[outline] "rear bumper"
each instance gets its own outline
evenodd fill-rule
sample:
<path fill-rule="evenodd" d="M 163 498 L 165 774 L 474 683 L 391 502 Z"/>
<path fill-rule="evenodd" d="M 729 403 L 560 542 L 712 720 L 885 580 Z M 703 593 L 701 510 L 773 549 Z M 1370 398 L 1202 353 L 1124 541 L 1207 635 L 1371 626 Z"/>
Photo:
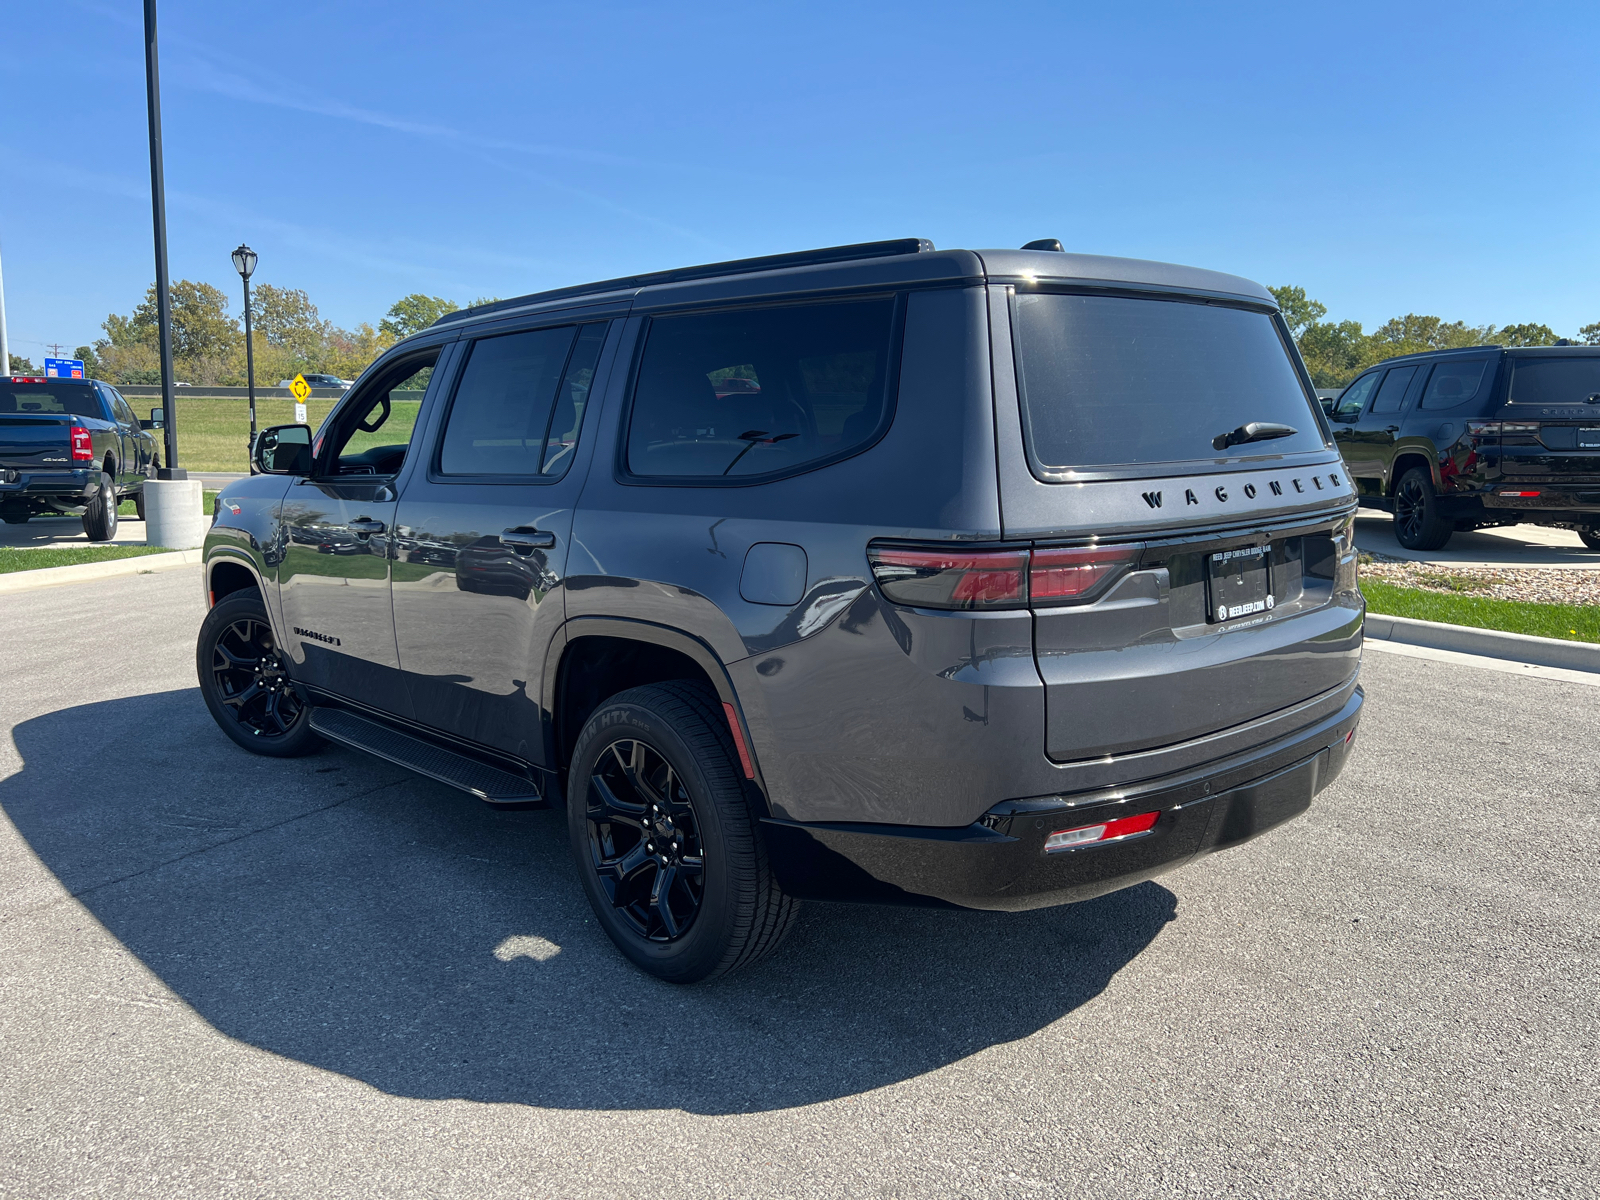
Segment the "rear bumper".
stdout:
<path fill-rule="evenodd" d="M 14 504 L 20 501 L 45 500 L 56 498 L 77 500 L 94 491 L 99 485 L 101 471 L 84 469 L 52 471 L 33 471 L 8 468 L 0 470 L 0 505 Z"/>
<path fill-rule="evenodd" d="M 1573 522 L 1586 525 L 1596 523 L 1593 518 L 1600 517 L 1600 480 L 1590 483 L 1552 483 L 1525 481 L 1502 481 L 1481 496 L 1484 509 L 1498 517 L 1518 517 L 1531 522 Z M 1534 492 L 1538 495 L 1511 496 L 1503 494 L 1509 492 Z"/>
<path fill-rule="evenodd" d="M 761 822 L 770 859 L 783 889 L 798 898 L 942 906 L 1015 911 L 1078 902 L 1148 880 L 1207 853 L 1240 844 L 1305 811 L 1315 794 L 1337 778 L 1349 753 L 1364 699 L 1358 687 L 1340 712 L 1275 744 L 1181 776 L 1151 781 L 1113 796 L 1097 793 L 998 804 L 979 822 L 957 829 L 851 823 L 800 823 L 769 819 Z M 1052 832 L 1153 811 L 1161 814 L 1148 834 L 1047 854 L 1043 845 Z"/>

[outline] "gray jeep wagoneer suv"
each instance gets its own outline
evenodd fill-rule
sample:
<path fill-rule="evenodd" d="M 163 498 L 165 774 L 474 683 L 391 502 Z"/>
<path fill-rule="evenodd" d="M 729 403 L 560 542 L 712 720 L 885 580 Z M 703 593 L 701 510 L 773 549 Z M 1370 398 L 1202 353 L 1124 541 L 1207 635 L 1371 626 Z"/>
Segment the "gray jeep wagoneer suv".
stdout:
<path fill-rule="evenodd" d="M 1351 534 L 1356 498 L 1294 346 L 1268 292 L 1245 279 L 1186 267 L 1041 250 L 945 251 L 911 239 L 690 268 L 552 291 L 451 314 L 375 362 L 314 434 L 307 426 L 277 426 L 258 440 L 256 474 L 223 490 L 205 547 L 206 617 L 196 662 L 206 703 L 227 735 L 259 754 L 302 755 L 331 739 L 410 767 L 498 805 L 564 804 L 577 868 L 602 926 L 633 963 L 669 981 L 702 980 L 754 959 L 777 943 L 804 897 L 1015 910 L 1078 901 L 1137 883 L 1298 815 L 1341 771 L 1358 723 L 1362 611 Z"/>

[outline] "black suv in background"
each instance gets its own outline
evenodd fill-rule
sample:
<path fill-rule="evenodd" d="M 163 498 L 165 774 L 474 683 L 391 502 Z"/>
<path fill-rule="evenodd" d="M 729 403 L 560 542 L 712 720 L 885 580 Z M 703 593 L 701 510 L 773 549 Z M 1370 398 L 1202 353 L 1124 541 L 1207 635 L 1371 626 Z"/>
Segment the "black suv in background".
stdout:
<path fill-rule="evenodd" d="M 1588 548 L 1600 550 L 1600 347 L 1561 346 L 1518 349 L 1483 347 L 1391 358 L 1356 379 L 1328 409 L 1336 440 L 1363 504 L 1394 512 L 1396 539 L 1409 549 L 1434 550 L 1444 547 L 1454 531 L 1526 523 L 1576 530 Z"/>
<path fill-rule="evenodd" d="M 304 424 L 263 431 L 254 475 L 224 489 L 203 555 L 208 612 L 196 652 L 203 697 L 224 732 L 259 754 L 303 754 L 332 739 L 405 765 L 498 805 L 564 804 L 573 857 L 600 924 L 634 964 L 680 983 L 710 977 L 761 955 L 781 937 L 803 897 L 1017 910 L 1089 899 L 1246 840 L 1301 812 L 1341 771 L 1359 720 L 1362 617 L 1352 534 L 1356 497 L 1274 300 L 1256 283 L 1206 270 L 1045 250 L 940 252 L 909 239 L 682 269 L 532 295 L 453 314 L 395 347 L 364 373 L 315 434 Z M 396 430 L 395 391 L 425 391 L 414 427 Z"/>

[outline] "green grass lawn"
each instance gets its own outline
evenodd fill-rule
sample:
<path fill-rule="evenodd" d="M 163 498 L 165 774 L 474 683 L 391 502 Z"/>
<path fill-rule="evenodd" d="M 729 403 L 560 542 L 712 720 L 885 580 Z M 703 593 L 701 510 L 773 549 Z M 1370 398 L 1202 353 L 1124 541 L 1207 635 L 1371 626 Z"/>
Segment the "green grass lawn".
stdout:
<path fill-rule="evenodd" d="M 248 472 L 249 412 L 246 400 L 180 397 L 177 401 L 178 452 L 180 465 L 191 471 Z M 374 433 L 356 432 L 345 452 L 356 452 L 376 446 L 408 443 L 421 401 L 396 401 L 386 425 Z M 293 400 L 257 398 L 257 422 L 259 428 L 294 422 Z M 317 430 L 336 401 L 332 399 L 311 399 L 307 404 L 309 424 Z"/>
<path fill-rule="evenodd" d="M 1575 641 L 1600 643 L 1600 606 L 1526 603 L 1491 598 L 1438 593 L 1397 586 L 1366 578 L 1360 585 L 1370 611 L 1375 613 Z"/>
<path fill-rule="evenodd" d="M 44 568 L 97 562 L 171 552 L 163 547 L 96 545 L 70 548 L 12 548 L 0 547 L 0 574 Z"/>

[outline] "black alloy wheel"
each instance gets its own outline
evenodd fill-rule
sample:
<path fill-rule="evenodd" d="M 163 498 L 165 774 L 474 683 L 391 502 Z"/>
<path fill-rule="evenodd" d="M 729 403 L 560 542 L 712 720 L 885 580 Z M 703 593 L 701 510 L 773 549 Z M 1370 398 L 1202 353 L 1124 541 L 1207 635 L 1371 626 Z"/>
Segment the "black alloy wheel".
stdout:
<path fill-rule="evenodd" d="M 1394 506 L 1396 539 L 1404 548 L 1415 550 L 1437 550 L 1446 545 L 1454 531 L 1454 522 L 1441 516 L 1429 474 L 1421 468 L 1411 468 L 1401 479 L 1395 491 Z"/>
<path fill-rule="evenodd" d="M 250 590 L 231 594 L 214 606 L 202 624 L 197 650 L 197 671 L 204 699 L 218 725 L 234 741 L 255 753 L 282 758 L 313 752 L 324 743 L 309 727 L 310 709 L 295 691 L 258 592 Z"/>
<path fill-rule="evenodd" d="M 589 780 L 585 814 L 592 867 L 613 909 L 639 936 L 654 942 L 669 942 L 685 935 L 698 915 L 704 895 L 705 863 L 692 797 L 664 757 L 641 739 L 623 738 L 609 743 Z"/>
<path fill-rule="evenodd" d="M 1600 551 L 1600 530 L 1594 529 L 1579 531 L 1579 536 L 1583 543 L 1588 549 L 1593 550 Z"/>
<path fill-rule="evenodd" d="M 717 695 L 702 683 L 678 680 L 633 688 L 611 697 L 589 716 L 574 748 L 566 786 L 570 846 L 587 897 L 599 923 L 622 954 L 647 973 L 672 983 L 693 983 L 713 978 L 759 959 L 777 945 L 793 923 L 799 903 L 784 894 L 773 876 L 750 804 L 725 713 Z"/>

